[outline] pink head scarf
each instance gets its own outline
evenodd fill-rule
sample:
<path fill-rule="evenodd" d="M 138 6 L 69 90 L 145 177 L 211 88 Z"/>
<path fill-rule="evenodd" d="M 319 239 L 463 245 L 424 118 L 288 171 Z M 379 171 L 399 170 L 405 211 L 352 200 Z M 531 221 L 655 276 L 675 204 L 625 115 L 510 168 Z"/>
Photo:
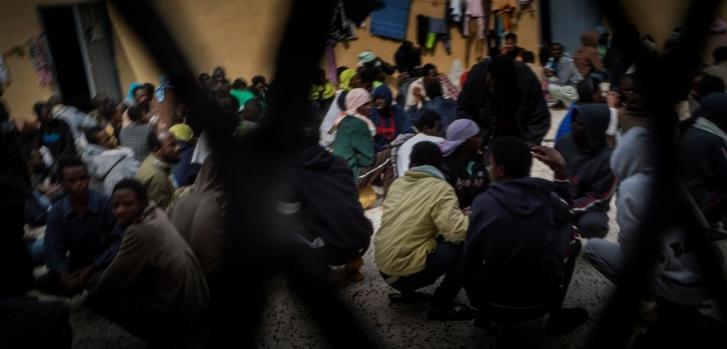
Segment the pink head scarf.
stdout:
<path fill-rule="evenodd" d="M 358 107 L 359 108 L 367 103 L 371 102 L 371 95 L 366 89 L 360 88 L 356 88 L 349 91 L 346 96 L 346 110 L 341 113 L 336 119 L 333 126 L 329 132 L 329 133 L 333 133 L 340 122 L 348 116 L 354 117 L 365 122 L 373 136 L 376 132 L 376 128 L 372 121 L 367 117 L 358 113 Z"/>
<path fill-rule="evenodd" d="M 357 109 L 367 103 L 371 101 L 371 97 L 369 92 L 362 88 L 355 88 L 348 92 L 346 98 L 346 108 L 345 113 L 349 115 L 353 115 L 357 113 Z"/>

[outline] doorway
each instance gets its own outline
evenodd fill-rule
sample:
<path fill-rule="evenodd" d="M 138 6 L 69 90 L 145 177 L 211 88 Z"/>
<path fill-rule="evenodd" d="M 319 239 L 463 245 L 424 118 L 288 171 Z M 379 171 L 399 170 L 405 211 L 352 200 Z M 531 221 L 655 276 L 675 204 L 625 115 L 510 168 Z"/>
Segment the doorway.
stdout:
<path fill-rule="evenodd" d="M 92 108 L 92 99 L 101 94 L 118 100 L 122 97 L 116 65 L 108 11 L 104 2 L 85 2 L 80 4 L 39 7 L 40 18 L 45 31 L 59 92 L 65 103 L 75 106 L 83 110 L 88 110 Z"/>
<path fill-rule="evenodd" d="M 546 44 L 554 42 L 558 42 L 564 45 L 567 51 L 574 53 L 581 45 L 580 38 L 580 34 L 587 31 L 592 31 L 603 24 L 597 1 L 546 0 L 541 0 L 540 4 L 541 14 L 541 28 L 542 42 Z"/>

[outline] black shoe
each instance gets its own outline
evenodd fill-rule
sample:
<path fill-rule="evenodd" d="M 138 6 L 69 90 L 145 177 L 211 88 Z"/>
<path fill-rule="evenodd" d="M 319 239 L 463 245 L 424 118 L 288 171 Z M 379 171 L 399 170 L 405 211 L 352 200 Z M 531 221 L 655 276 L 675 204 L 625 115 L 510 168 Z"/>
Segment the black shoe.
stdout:
<path fill-rule="evenodd" d="M 454 302 L 443 305 L 436 305 L 430 304 L 427 314 L 428 319 L 440 321 L 467 321 L 473 319 L 475 315 L 475 311 L 467 306 Z"/>
<path fill-rule="evenodd" d="M 588 312 L 582 308 L 573 308 L 569 309 L 562 309 L 556 313 L 551 313 L 547 325 L 547 334 L 556 336 L 565 334 L 577 328 L 588 320 Z"/>
<path fill-rule="evenodd" d="M 388 297 L 392 303 L 402 304 L 417 303 L 425 302 L 430 300 L 431 296 L 430 294 L 419 292 L 411 292 L 409 293 L 389 293 Z"/>

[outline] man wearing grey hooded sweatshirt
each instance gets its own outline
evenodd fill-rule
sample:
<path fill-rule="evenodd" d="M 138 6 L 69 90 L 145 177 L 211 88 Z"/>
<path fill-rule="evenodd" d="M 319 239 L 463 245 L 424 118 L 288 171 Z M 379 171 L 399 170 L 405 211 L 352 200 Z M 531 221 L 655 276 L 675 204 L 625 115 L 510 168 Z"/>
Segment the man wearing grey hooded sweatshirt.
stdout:
<path fill-rule="evenodd" d="M 139 163 L 135 158 L 133 150 L 126 147 L 117 147 L 111 136 L 102 127 L 96 127 L 86 131 L 85 134 L 88 143 L 83 149 L 81 156 L 83 161 L 87 164 L 91 180 L 91 187 L 100 192 L 110 195 L 114 187 L 121 179 L 134 177 L 139 167 Z"/>
<path fill-rule="evenodd" d="M 616 187 L 616 179 L 609 165 L 612 149 L 608 146 L 605 133 L 610 121 L 610 109 L 604 104 L 577 105 L 573 110 L 572 129 L 571 133 L 559 140 L 554 148 L 561 153 L 566 162 L 566 171 L 571 187 L 572 199 L 569 203 L 576 216 L 576 224 L 582 237 L 604 237 L 608 232 L 608 217 L 606 213 L 609 209 L 611 197 Z"/>
<path fill-rule="evenodd" d="M 609 280 L 615 281 L 618 274 L 622 269 L 625 256 L 633 247 L 633 243 L 639 228 L 639 223 L 647 208 L 647 199 L 654 179 L 652 161 L 648 151 L 649 143 L 649 132 L 641 127 L 634 127 L 623 135 L 611 158 L 611 167 L 620 181 L 616 203 L 617 209 L 616 219 L 620 229 L 617 243 L 597 238 L 589 240 L 584 250 L 586 259 Z M 682 305 L 692 305 L 697 304 L 706 298 L 704 285 L 695 256 L 689 252 L 684 231 L 675 226 L 664 234 L 659 246 L 661 256 L 655 272 L 650 280 L 651 290 L 657 296 Z"/>

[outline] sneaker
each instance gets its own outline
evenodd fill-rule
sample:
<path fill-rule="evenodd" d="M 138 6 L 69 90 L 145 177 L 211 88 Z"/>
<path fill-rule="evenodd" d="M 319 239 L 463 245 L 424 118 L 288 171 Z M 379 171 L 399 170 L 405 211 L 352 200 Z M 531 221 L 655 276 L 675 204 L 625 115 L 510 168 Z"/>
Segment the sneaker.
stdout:
<path fill-rule="evenodd" d="M 402 304 L 417 303 L 425 302 L 430 300 L 431 295 L 426 293 L 420 292 L 410 292 L 408 293 L 389 293 L 388 297 L 392 303 Z"/>
<path fill-rule="evenodd" d="M 588 312 L 582 308 L 573 308 L 569 309 L 561 309 L 557 314 L 551 313 L 547 325 L 547 334 L 556 336 L 565 334 L 577 328 L 588 320 Z"/>
<path fill-rule="evenodd" d="M 439 321 L 468 321 L 473 319 L 476 314 L 474 310 L 465 305 L 454 302 L 444 305 L 434 305 L 430 304 L 427 314 L 428 319 Z"/>

